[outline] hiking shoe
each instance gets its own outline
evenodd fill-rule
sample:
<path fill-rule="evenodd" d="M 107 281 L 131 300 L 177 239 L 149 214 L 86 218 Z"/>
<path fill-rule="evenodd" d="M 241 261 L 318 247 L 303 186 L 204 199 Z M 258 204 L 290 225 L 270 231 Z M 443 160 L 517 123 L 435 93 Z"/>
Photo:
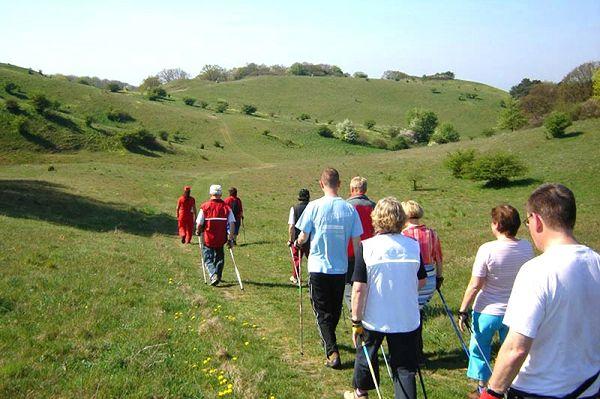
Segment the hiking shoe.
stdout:
<path fill-rule="evenodd" d="M 338 352 L 333 352 L 327 359 L 325 363 L 326 367 L 329 367 L 333 369 L 340 369 L 341 367 L 341 362 L 340 357 Z"/>
<path fill-rule="evenodd" d="M 351 390 L 353 391 L 345 391 L 344 394 L 344 399 L 353 399 L 368 398 L 368 393 L 367 393 L 363 395 L 359 396 L 356 394 L 356 390 Z"/>
<path fill-rule="evenodd" d="M 181 243 L 184 244 L 185 242 L 185 236 L 182 236 L 181 239 Z"/>
<path fill-rule="evenodd" d="M 210 278 L 210 284 L 211 286 L 215 286 L 219 283 L 219 279 L 218 279 L 217 275 L 212 275 Z"/>
<path fill-rule="evenodd" d="M 467 395 L 467 399 L 479 399 L 481 394 L 481 389 L 483 388 L 477 387 Z"/>
<path fill-rule="evenodd" d="M 298 280 L 293 276 L 292 275 L 289 279 L 289 280 L 292 284 L 296 285 L 298 284 Z"/>

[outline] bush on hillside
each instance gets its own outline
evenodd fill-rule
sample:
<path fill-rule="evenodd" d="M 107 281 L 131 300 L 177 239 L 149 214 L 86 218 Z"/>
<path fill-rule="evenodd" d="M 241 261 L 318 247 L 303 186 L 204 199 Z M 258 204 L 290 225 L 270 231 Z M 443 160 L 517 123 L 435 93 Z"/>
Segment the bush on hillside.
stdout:
<path fill-rule="evenodd" d="M 95 121 L 94 117 L 90 115 L 87 115 L 85 118 L 85 125 L 88 127 L 92 127 L 92 125 Z"/>
<path fill-rule="evenodd" d="M 215 140 L 213 144 L 216 148 L 224 149 L 224 146 L 219 142 L 221 141 Z"/>
<path fill-rule="evenodd" d="M 481 134 L 482 136 L 487 137 L 491 137 L 495 135 L 496 133 L 495 129 L 491 128 L 487 128 L 489 129 L 484 129 Z"/>
<path fill-rule="evenodd" d="M 257 107 L 253 105 L 248 104 L 244 104 L 243 106 L 242 104 L 241 112 L 244 114 L 248 115 L 252 115 L 257 111 Z"/>
<path fill-rule="evenodd" d="M 15 117 L 14 124 L 17 132 L 22 135 L 27 135 L 29 132 L 29 121 L 26 117 L 22 116 Z"/>
<path fill-rule="evenodd" d="M 142 93 L 149 92 L 153 89 L 161 86 L 161 82 L 159 78 L 156 76 L 148 76 L 142 83 L 139 88 L 139 89 Z"/>
<path fill-rule="evenodd" d="M 184 103 L 189 106 L 194 106 L 196 99 L 194 98 L 188 97 L 184 97 L 183 100 Z"/>
<path fill-rule="evenodd" d="M 369 129 L 370 130 L 374 128 L 376 124 L 376 121 L 372 119 L 368 119 L 370 120 L 366 120 L 364 123 L 365 128 Z"/>
<path fill-rule="evenodd" d="M 159 136 L 161 140 L 166 141 L 170 140 L 169 139 L 169 133 L 166 131 L 163 130 L 159 132 Z"/>
<path fill-rule="evenodd" d="M 469 179 L 475 181 L 485 181 L 488 186 L 500 186 L 505 185 L 513 178 L 521 176 L 527 171 L 526 166 L 518 159 L 514 155 L 502 153 L 496 153 L 482 156 L 473 160 L 467 167 L 466 176 Z"/>
<path fill-rule="evenodd" d="M 77 83 L 89 86 L 91 85 L 91 82 L 86 78 L 79 78 L 77 81 Z"/>
<path fill-rule="evenodd" d="M 389 144 L 388 148 L 391 150 L 396 151 L 410 148 L 408 140 L 404 137 L 402 136 L 398 136 L 394 138 L 393 138 L 392 142 Z"/>
<path fill-rule="evenodd" d="M 143 147 L 151 149 L 159 147 L 159 145 L 156 140 L 156 137 L 146 129 L 140 129 L 133 132 L 124 132 L 120 134 L 119 139 L 121 143 L 125 148 L 129 150 L 133 150 L 139 147 Z"/>
<path fill-rule="evenodd" d="M 111 92 L 117 92 L 121 90 L 122 89 L 121 85 L 115 82 L 111 82 L 105 87 Z"/>
<path fill-rule="evenodd" d="M 514 100 L 510 100 L 512 101 L 507 102 L 507 107 L 500 113 L 498 121 L 498 125 L 500 129 L 509 129 L 513 131 L 517 130 L 525 126 L 527 122 L 525 117 L 522 113 L 517 102 Z"/>
<path fill-rule="evenodd" d="M 427 143 L 438 124 L 438 116 L 432 111 L 423 109 L 415 108 L 407 112 L 407 121 L 409 125 L 409 129 L 415 132 L 415 138 L 417 142 Z"/>
<path fill-rule="evenodd" d="M 227 70 L 219 65 L 205 65 L 202 69 L 200 73 L 196 78 L 215 82 L 226 81 L 228 76 Z"/>
<path fill-rule="evenodd" d="M 381 149 L 387 149 L 388 147 L 387 142 L 384 140 L 380 138 L 377 138 L 373 140 L 371 144 L 375 147 Z"/>
<path fill-rule="evenodd" d="M 595 97 L 589 99 L 581 105 L 580 112 L 580 119 L 596 118 L 600 118 L 600 98 L 593 98 Z"/>
<path fill-rule="evenodd" d="M 4 85 L 4 87 L 5 91 L 10 94 L 13 94 L 13 92 L 18 90 L 18 86 L 14 83 L 13 82 L 9 82 Z"/>
<path fill-rule="evenodd" d="M 229 105 L 227 101 L 223 100 L 219 100 L 216 105 L 215 110 L 215 111 L 219 113 L 223 113 L 228 109 Z"/>
<path fill-rule="evenodd" d="M 36 94 L 32 97 L 31 101 L 34 108 L 37 112 L 41 114 L 45 112 L 50 106 L 51 108 L 52 103 L 45 95 L 41 94 Z"/>
<path fill-rule="evenodd" d="M 152 101 L 157 101 L 161 99 L 163 99 L 167 97 L 167 93 L 165 89 L 162 87 L 155 87 L 148 91 L 148 99 Z"/>
<path fill-rule="evenodd" d="M 529 94 L 531 88 L 538 84 L 543 83 L 539 80 L 531 80 L 528 78 L 523 78 L 520 83 L 516 85 L 511 87 L 509 94 L 515 99 L 523 97 Z"/>
<path fill-rule="evenodd" d="M 400 134 L 401 130 L 400 128 L 395 126 L 392 126 L 387 129 L 387 135 L 392 139 L 396 137 Z"/>
<path fill-rule="evenodd" d="M 429 140 L 438 144 L 443 144 L 451 142 L 456 142 L 460 140 L 460 135 L 453 125 L 449 123 L 444 123 L 436 128 L 433 134 Z"/>
<path fill-rule="evenodd" d="M 368 78 L 368 76 L 367 74 L 363 72 L 358 71 L 353 74 L 354 79 L 355 78 Z"/>
<path fill-rule="evenodd" d="M 600 98 L 600 68 L 598 68 L 594 73 L 592 77 L 592 93 L 593 97 L 595 97 Z"/>
<path fill-rule="evenodd" d="M 444 165 L 451 171 L 452 175 L 456 178 L 464 178 L 466 174 L 469 167 L 473 162 L 475 160 L 476 154 L 475 150 L 469 149 L 467 150 L 457 150 L 456 152 L 450 153 L 448 155 L 444 161 Z"/>
<path fill-rule="evenodd" d="M 327 126 L 319 126 L 317 130 L 317 133 L 321 136 L 327 138 L 333 138 L 334 136 L 334 134 L 332 130 Z"/>
<path fill-rule="evenodd" d="M 354 126 L 353 122 L 346 118 L 344 121 L 337 124 L 336 129 L 338 136 L 343 140 L 350 143 L 356 144 L 359 140 L 358 132 Z"/>
<path fill-rule="evenodd" d="M 19 106 L 18 102 L 12 99 L 7 99 L 4 106 L 7 111 L 13 114 L 17 114 L 21 113 L 22 110 Z"/>
<path fill-rule="evenodd" d="M 565 113 L 561 112 L 554 112 L 545 119 L 544 125 L 545 129 L 546 127 L 547 137 L 552 138 L 550 137 L 559 138 L 564 136 L 565 131 L 572 123 L 570 116 Z"/>
<path fill-rule="evenodd" d="M 135 121 L 135 118 L 134 118 L 129 114 L 125 112 L 121 111 L 110 110 L 107 114 L 107 118 L 111 121 L 115 122 L 124 123 Z"/>
<path fill-rule="evenodd" d="M 207 108 L 208 104 L 209 103 L 203 100 L 200 100 L 199 103 L 200 108 L 205 109 Z"/>
<path fill-rule="evenodd" d="M 308 114 L 306 113 L 302 113 L 296 118 L 301 121 L 309 120 L 312 117 Z"/>

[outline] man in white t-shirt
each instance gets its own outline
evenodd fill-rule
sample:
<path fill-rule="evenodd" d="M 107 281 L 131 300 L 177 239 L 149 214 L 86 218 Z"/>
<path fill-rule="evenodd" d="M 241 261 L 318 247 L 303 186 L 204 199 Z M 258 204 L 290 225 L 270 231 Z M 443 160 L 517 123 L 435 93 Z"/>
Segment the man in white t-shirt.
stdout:
<path fill-rule="evenodd" d="M 529 198 L 526 206 L 527 214 L 525 221 L 535 245 L 543 254 L 526 263 L 517 276 L 504 319 L 504 323 L 509 326 L 509 333 L 501 348 L 487 390 L 480 395 L 482 399 L 502 398 L 506 392 L 508 398 L 550 397 L 555 398 L 597 398 L 600 393 L 600 382 L 597 377 L 600 370 L 600 282 L 600 255 L 588 247 L 578 243 L 573 234 L 576 217 L 576 207 L 574 195 L 567 187 L 559 184 L 544 184 L 536 189 Z"/>

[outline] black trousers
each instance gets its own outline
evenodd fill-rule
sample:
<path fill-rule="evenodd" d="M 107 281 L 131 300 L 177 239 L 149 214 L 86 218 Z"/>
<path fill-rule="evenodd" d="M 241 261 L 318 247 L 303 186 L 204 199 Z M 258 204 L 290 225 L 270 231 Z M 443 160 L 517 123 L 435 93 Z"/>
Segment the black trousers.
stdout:
<path fill-rule="evenodd" d="M 336 335 L 335 331 L 341 315 L 343 298 L 345 285 L 345 274 L 333 275 L 321 273 L 310 273 L 309 278 L 309 286 L 311 302 L 316 317 L 319 330 L 327 356 L 329 356 L 334 352 L 339 352 L 337 345 Z"/>
<path fill-rule="evenodd" d="M 417 370 L 417 356 L 418 330 L 405 333 L 383 333 L 364 329 L 364 341 L 366 350 L 371 360 L 378 384 L 380 384 L 378 356 L 378 352 L 384 338 L 386 339 L 390 353 L 386 355 L 392 371 L 392 377 L 394 385 L 395 399 L 417 399 L 415 374 Z M 358 343 L 355 362 L 353 380 L 354 387 L 363 390 L 369 390 L 376 389 L 373 380 L 362 345 Z"/>

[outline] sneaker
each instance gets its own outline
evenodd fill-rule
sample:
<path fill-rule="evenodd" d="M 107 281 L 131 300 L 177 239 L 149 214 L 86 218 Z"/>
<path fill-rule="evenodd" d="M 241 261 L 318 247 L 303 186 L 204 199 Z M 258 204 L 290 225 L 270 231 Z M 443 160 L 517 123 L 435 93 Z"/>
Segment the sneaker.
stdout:
<path fill-rule="evenodd" d="M 298 280 L 293 276 L 292 275 L 289 279 L 289 280 L 292 284 L 296 285 L 298 284 Z"/>
<path fill-rule="evenodd" d="M 185 236 L 181 236 L 181 243 L 184 244 L 185 242 Z"/>
<path fill-rule="evenodd" d="M 353 391 L 345 391 L 344 394 L 344 399 L 353 399 L 368 398 L 368 393 L 367 393 L 363 395 L 359 396 L 356 394 L 356 390 L 351 390 Z"/>
<path fill-rule="evenodd" d="M 212 286 L 216 286 L 219 282 L 219 280 L 216 274 L 210 277 L 210 285 Z"/>
<path fill-rule="evenodd" d="M 333 352 L 327 359 L 325 363 L 326 367 L 329 367 L 333 369 L 340 369 L 341 367 L 341 362 L 340 357 L 338 352 Z"/>

